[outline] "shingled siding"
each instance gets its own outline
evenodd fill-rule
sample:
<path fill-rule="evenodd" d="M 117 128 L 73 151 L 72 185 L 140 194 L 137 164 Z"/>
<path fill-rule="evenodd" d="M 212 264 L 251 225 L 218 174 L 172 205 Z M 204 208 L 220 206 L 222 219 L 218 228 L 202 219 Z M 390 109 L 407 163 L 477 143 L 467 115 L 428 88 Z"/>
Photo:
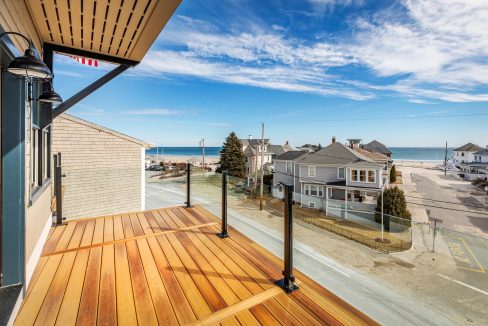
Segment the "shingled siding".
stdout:
<path fill-rule="evenodd" d="M 78 122 L 72 117 L 68 118 L 61 116 L 54 120 L 52 130 L 52 153 L 62 152 L 62 172 L 67 176 L 63 178 L 64 193 L 63 208 L 63 215 L 68 219 L 99 216 L 139 210 L 143 209 L 143 162 L 142 157 L 143 145 L 118 136 L 105 129 L 100 130 Z"/>

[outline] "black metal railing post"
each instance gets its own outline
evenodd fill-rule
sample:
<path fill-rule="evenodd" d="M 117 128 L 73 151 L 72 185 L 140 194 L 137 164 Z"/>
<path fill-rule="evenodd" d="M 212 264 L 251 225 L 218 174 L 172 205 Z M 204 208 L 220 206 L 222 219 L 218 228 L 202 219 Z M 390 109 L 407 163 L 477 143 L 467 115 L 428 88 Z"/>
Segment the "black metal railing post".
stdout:
<path fill-rule="evenodd" d="M 284 270 L 283 272 L 284 278 L 275 282 L 279 286 L 287 293 L 290 293 L 299 289 L 295 284 L 295 278 L 293 275 L 293 215 L 292 211 L 293 203 L 293 185 L 284 185 L 285 192 L 284 219 Z"/>
<path fill-rule="evenodd" d="M 191 184 L 190 186 L 191 178 L 191 163 L 187 163 L 187 183 L 186 181 L 187 186 L 187 190 L 186 195 L 187 195 L 186 208 L 191 208 L 191 200 L 190 196 Z"/>
<path fill-rule="evenodd" d="M 221 238 L 225 238 L 229 237 L 227 230 L 227 182 L 228 172 L 223 170 L 222 175 L 222 229 L 221 233 L 216 234 Z"/>
<path fill-rule="evenodd" d="M 62 184 L 62 180 L 63 174 L 62 176 L 61 157 L 61 153 L 58 153 L 55 157 L 55 183 L 56 205 L 56 225 L 63 225 L 62 203 L 63 198 Z"/>

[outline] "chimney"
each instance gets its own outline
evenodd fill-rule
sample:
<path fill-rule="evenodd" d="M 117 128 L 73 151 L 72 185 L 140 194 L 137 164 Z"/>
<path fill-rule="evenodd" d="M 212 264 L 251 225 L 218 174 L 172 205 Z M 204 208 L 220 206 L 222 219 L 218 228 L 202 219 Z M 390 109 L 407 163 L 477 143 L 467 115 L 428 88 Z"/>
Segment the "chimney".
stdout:
<path fill-rule="evenodd" d="M 287 141 L 285 141 L 285 145 L 288 145 L 290 143 Z M 488 146 L 487 145 L 487 147 L 488 147 Z"/>
<path fill-rule="evenodd" d="M 248 139 L 252 139 L 252 135 L 250 134 L 249 133 Z"/>
<path fill-rule="evenodd" d="M 334 135 L 332 138 L 332 144 L 336 143 L 336 138 Z"/>

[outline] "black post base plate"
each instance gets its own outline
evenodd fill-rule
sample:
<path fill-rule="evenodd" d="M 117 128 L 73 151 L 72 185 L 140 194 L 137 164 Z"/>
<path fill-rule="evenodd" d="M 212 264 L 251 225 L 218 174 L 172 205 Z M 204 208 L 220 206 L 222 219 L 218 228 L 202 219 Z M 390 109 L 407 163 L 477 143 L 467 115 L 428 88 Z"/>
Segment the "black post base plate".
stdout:
<path fill-rule="evenodd" d="M 229 237 L 228 233 L 217 233 L 216 235 L 220 238 L 227 238 Z"/>
<path fill-rule="evenodd" d="M 295 285 L 295 284 L 291 282 L 288 284 L 285 283 L 285 279 L 284 278 L 275 282 L 275 284 L 279 286 L 281 288 L 288 294 L 293 292 L 299 289 L 299 287 Z"/>

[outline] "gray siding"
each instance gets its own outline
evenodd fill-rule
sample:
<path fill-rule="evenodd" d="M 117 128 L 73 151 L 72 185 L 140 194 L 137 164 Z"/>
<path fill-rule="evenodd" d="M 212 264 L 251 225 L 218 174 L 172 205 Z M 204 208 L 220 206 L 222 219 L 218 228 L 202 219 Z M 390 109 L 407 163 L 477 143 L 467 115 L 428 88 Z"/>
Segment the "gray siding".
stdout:
<path fill-rule="evenodd" d="M 316 177 L 308 177 L 308 165 L 300 165 L 300 178 L 304 181 L 309 181 L 316 180 L 316 182 L 325 182 L 323 183 L 341 181 L 344 179 L 338 179 L 338 167 L 333 167 L 316 165 Z"/>

